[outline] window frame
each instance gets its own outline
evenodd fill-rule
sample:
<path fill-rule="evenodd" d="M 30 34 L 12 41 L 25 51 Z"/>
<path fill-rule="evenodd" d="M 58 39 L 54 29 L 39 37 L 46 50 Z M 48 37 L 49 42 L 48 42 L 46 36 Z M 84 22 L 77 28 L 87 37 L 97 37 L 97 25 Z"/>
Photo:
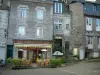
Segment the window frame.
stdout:
<path fill-rule="evenodd" d="M 43 20 L 44 18 L 44 10 L 40 8 L 39 8 L 36 10 L 37 14 L 37 19 L 39 20 Z M 40 14 L 41 11 L 42 16 L 41 18 L 39 14 Z"/>
<path fill-rule="evenodd" d="M 97 9 L 97 5 L 93 5 L 93 11 L 95 11 L 96 13 Z"/>
<path fill-rule="evenodd" d="M 20 7 L 19 11 L 20 13 L 19 14 L 21 19 L 25 19 L 27 16 L 27 7 Z M 24 11 L 23 12 L 23 10 L 24 10 Z"/>
<path fill-rule="evenodd" d="M 54 20 L 54 25 L 56 30 L 62 30 L 62 20 L 60 19 L 56 20 Z"/>
<path fill-rule="evenodd" d="M 85 18 L 87 18 L 86 21 L 86 25 L 93 26 L 92 25 L 92 18 L 88 17 Z M 89 22 L 91 19 L 91 25 L 89 24 L 90 22 Z"/>
<path fill-rule="evenodd" d="M 93 29 L 93 18 L 91 17 L 86 17 L 86 31 L 92 31 Z"/>
<path fill-rule="evenodd" d="M 100 45 L 100 36 L 98 36 L 97 39 L 97 44 Z"/>
<path fill-rule="evenodd" d="M 24 36 L 25 35 L 25 26 L 20 26 L 18 27 L 18 35 Z M 24 30 L 22 28 L 24 28 Z M 21 28 L 21 27 L 23 27 Z M 21 29 L 20 29 L 21 28 Z M 21 31 L 22 30 L 22 31 Z"/>
<path fill-rule="evenodd" d="M 54 5 L 54 13 L 58 14 L 62 14 L 63 12 L 63 4 L 58 2 L 55 2 Z"/>
<path fill-rule="evenodd" d="M 88 36 L 88 44 L 93 44 L 93 37 L 92 36 Z"/>
<path fill-rule="evenodd" d="M 96 20 L 96 31 L 100 31 L 99 28 L 100 30 L 100 19 L 98 17 Z"/>
<path fill-rule="evenodd" d="M 39 38 L 43 38 L 43 27 L 37 27 L 36 33 L 36 37 Z"/>

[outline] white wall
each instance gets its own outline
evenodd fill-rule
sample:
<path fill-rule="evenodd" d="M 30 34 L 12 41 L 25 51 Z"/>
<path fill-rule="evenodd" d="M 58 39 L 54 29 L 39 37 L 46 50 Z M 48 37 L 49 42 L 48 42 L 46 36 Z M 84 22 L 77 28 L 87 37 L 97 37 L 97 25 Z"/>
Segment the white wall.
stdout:
<path fill-rule="evenodd" d="M 82 60 L 85 58 L 85 49 L 82 47 L 80 47 L 79 50 L 79 59 Z"/>
<path fill-rule="evenodd" d="M 93 57 L 95 58 L 99 57 L 99 52 L 93 52 Z"/>
<path fill-rule="evenodd" d="M 14 48 L 13 53 L 13 58 L 18 58 L 18 49 L 16 48 Z"/>

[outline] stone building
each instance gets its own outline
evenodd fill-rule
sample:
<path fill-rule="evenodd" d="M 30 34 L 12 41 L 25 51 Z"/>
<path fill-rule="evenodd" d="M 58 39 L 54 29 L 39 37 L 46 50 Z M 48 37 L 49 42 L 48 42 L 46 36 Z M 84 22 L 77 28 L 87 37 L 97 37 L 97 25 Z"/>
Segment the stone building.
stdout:
<path fill-rule="evenodd" d="M 100 23 L 100 9 L 99 11 L 100 5 L 100 1 L 98 0 L 95 1 L 97 2 L 93 2 L 86 0 L 69 0 L 69 4 L 70 10 L 72 13 L 71 12 L 72 20 L 71 18 L 72 26 L 72 40 L 73 44 L 72 42 L 73 49 L 75 48 L 76 51 L 79 52 L 80 59 L 89 58 L 93 57 L 94 58 L 100 57 L 100 46 L 99 48 L 100 44 L 99 46 L 100 42 L 99 44 L 100 40 L 100 27 L 99 29 Z"/>
<path fill-rule="evenodd" d="M 54 40 L 54 46 L 53 53 L 55 51 L 59 51 L 65 53 L 66 53 L 66 49 L 70 49 L 70 45 L 69 48 L 67 46 L 65 50 L 66 43 L 70 44 L 71 37 L 70 39 L 71 23 L 70 25 L 71 22 L 70 21 L 71 17 L 69 9 L 67 5 L 67 0 L 53 0 L 54 2 L 53 1 L 54 5 L 53 19 L 54 23 L 53 25 L 54 31 L 53 30 L 54 34 L 54 38 L 53 36 Z"/>
<path fill-rule="evenodd" d="M 83 59 L 91 57 L 100 57 L 100 13 L 100 8 L 99 10 L 100 5 L 100 1 L 98 0 L 95 2 L 91 2 L 83 0 L 11 0 L 11 3 L 7 2 L 9 6 L 10 3 L 10 9 L 9 24 L 8 29 L 7 48 L 7 56 L 9 57 L 18 58 L 22 58 L 33 59 L 36 61 L 37 58 L 51 58 L 53 53 L 56 51 L 59 51 L 65 53 L 63 54 L 68 54 L 67 50 L 70 50 L 75 56 L 79 56 L 79 59 Z"/>
<path fill-rule="evenodd" d="M 52 54 L 52 46 L 53 26 L 53 2 L 49 0 L 19 0 L 12 0 L 11 3 L 9 22 L 8 35 L 8 52 L 11 48 L 13 52 L 13 58 L 23 58 L 32 59 L 36 61 L 32 61 L 35 62 L 36 62 L 37 57 L 38 58 L 51 58 Z"/>
<path fill-rule="evenodd" d="M 9 11 L 8 13 L 9 9 L 9 1 L 8 0 L 4 1 L 6 0 L 0 0 L 0 60 L 1 58 L 4 62 L 6 58 L 7 48 L 7 31 L 8 29 L 7 30 L 8 26 L 8 19 Z"/>
<path fill-rule="evenodd" d="M 68 43 L 69 44 L 71 39 L 70 36 L 71 25 L 70 24 L 70 17 L 71 19 L 70 13 L 68 9 L 67 2 L 67 0 L 33 0 L 27 1 L 29 0 L 12 0 L 11 3 L 9 22 L 8 35 L 7 47 L 8 49 L 8 57 L 19 58 L 35 59 L 41 55 L 42 55 L 42 58 L 46 58 L 46 57 L 50 58 L 52 57 L 52 53 L 56 50 L 56 51 L 60 51 L 65 53 L 66 52 L 65 48 L 71 49 L 69 48 L 64 44 Z M 57 49 L 54 48 L 53 45 L 57 45 L 56 46 Z M 47 50 L 44 52 L 40 50 L 44 50 L 45 49 Z M 54 40 L 54 44 L 53 42 Z M 55 49 L 52 49 L 53 48 Z"/>

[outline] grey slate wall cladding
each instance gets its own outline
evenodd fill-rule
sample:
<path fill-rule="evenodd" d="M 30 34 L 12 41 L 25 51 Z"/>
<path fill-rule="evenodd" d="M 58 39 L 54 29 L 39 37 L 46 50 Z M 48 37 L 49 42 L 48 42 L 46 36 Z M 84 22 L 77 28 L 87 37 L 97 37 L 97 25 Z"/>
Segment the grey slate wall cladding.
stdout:
<path fill-rule="evenodd" d="M 12 1 L 11 6 L 10 16 L 9 23 L 9 31 L 8 40 L 15 39 L 19 39 L 28 40 L 26 39 L 33 40 L 52 40 L 53 22 L 53 18 L 52 20 L 53 16 L 53 7 L 51 3 L 49 4 L 42 3 L 34 2 L 36 3 L 32 2 L 18 1 Z M 28 16 L 26 20 L 27 21 L 23 21 L 19 20 L 17 14 L 18 14 L 17 10 L 19 9 L 17 9 L 19 5 L 26 5 L 28 7 L 28 11 L 27 16 Z M 45 7 L 45 12 L 43 21 L 41 21 L 37 20 L 36 11 L 36 6 Z M 23 36 L 17 35 L 17 31 L 18 25 L 21 25 L 26 27 L 25 30 L 25 36 Z M 43 27 L 43 38 L 38 39 L 36 36 L 36 29 L 38 26 L 41 27 Z M 11 44 L 11 41 L 8 41 L 8 44 Z"/>
<path fill-rule="evenodd" d="M 91 3 L 85 3 L 84 6 L 86 9 L 84 9 L 84 13 L 90 15 L 95 15 L 99 16 L 100 14 L 100 10 L 99 7 L 100 9 L 100 4 L 96 4 L 96 8 L 96 11 L 93 10 L 94 7 L 93 7 L 95 4 Z"/>

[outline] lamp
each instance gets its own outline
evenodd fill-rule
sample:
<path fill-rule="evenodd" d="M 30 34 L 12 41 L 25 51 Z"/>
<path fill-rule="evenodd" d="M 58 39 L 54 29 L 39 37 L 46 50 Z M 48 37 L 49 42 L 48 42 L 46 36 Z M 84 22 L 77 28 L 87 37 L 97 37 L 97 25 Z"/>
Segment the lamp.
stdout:
<path fill-rule="evenodd" d="M 48 51 L 46 49 L 42 49 L 41 51 Z"/>

